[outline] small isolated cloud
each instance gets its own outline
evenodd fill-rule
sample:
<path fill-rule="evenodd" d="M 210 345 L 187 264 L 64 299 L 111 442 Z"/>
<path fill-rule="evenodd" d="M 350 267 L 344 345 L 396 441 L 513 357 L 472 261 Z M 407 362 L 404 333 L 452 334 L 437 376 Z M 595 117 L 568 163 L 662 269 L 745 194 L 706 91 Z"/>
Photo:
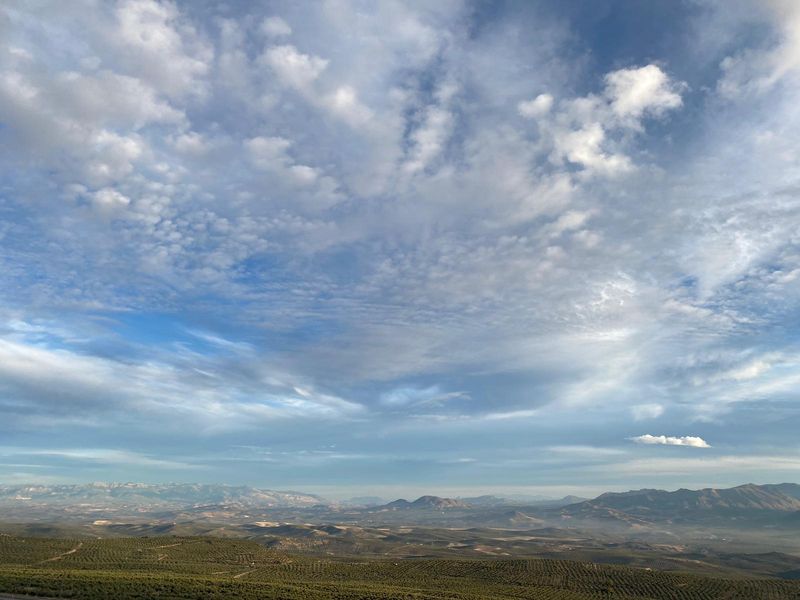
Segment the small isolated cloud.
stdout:
<path fill-rule="evenodd" d="M 699 448 L 708 448 L 712 447 L 706 441 L 699 437 L 691 436 L 686 436 L 678 437 L 659 435 L 661 436 L 655 436 L 648 434 L 629 438 L 636 443 L 652 445 L 661 445 L 684 446 Z"/>
<path fill-rule="evenodd" d="M 682 100 L 679 92 L 683 85 L 674 82 L 658 66 L 652 64 L 639 68 L 621 69 L 607 74 L 605 78 L 607 87 L 605 93 L 610 101 L 613 113 L 621 119 L 626 120 L 632 120 L 632 126 L 639 127 L 639 120 L 646 115 L 657 117 L 682 105 Z"/>

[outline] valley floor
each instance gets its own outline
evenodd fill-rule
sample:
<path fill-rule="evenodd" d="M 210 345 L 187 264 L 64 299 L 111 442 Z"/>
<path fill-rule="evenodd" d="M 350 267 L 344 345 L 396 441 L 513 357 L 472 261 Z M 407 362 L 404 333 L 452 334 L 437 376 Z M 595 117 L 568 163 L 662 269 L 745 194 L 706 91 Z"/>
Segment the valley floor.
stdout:
<path fill-rule="evenodd" d="M 101 598 L 228 599 L 429 599 L 471 600 L 500 599 L 587 600 L 602 598 L 685 600 L 694 598 L 708 600 L 800 599 L 800 582 L 771 579 L 729 579 L 563 560 L 531 559 L 492 559 L 476 560 L 424 559 L 390 560 L 320 559 L 277 552 L 252 541 L 198 537 L 178 538 L 152 537 L 82 540 L 53 539 L 0 536 L 0 593 L 56 598 Z"/>

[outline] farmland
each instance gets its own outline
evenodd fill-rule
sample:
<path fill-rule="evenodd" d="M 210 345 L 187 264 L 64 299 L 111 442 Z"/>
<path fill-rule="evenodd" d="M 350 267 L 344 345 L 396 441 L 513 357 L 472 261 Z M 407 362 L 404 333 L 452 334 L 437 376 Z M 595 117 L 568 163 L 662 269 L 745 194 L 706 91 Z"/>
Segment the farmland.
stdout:
<path fill-rule="evenodd" d="M 494 598 L 569 599 L 619 598 L 680 599 L 800 599 L 800 582 L 745 578 L 730 579 L 564 560 L 534 559 L 452 559 L 358 560 L 344 557 L 336 560 L 293 555 L 269 549 L 253 541 L 199 537 L 149 537 L 77 540 L 21 537 L 0 535 L 0 592 L 62 598 L 282 598 L 293 599 L 340 598 L 473 599 Z"/>

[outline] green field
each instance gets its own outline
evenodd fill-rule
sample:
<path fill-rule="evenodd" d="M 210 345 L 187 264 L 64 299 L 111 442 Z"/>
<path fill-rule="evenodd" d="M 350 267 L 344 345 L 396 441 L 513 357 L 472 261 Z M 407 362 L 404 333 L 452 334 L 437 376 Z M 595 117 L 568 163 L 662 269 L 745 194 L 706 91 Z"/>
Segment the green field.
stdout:
<path fill-rule="evenodd" d="M 625 598 L 680 599 L 800 599 L 800 583 L 769 579 L 725 579 L 561 560 L 370 560 L 322 560 L 276 552 L 251 541 L 199 537 L 189 538 L 163 537 L 73 540 L 1 536 L 0 541 L 0 592 L 62 598 L 113 598 L 117 599 L 188 598 L 379 599 L 496 599 L 500 598 L 563 599 Z"/>

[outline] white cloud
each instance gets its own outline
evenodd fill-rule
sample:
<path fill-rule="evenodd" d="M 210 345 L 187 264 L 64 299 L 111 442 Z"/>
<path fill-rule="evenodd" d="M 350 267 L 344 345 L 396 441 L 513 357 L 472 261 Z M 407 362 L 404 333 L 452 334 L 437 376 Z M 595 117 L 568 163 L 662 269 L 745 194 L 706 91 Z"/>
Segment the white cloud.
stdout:
<path fill-rule="evenodd" d="M 269 47 L 258 60 L 271 68 L 281 82 L 300 93 L 311 105 L 323 109 L 328 113 L 354 127 L 364 127 L 373 117 L 372 111 L 360 101 L 357 90 L 351 85 L 343 83 L 327 88 L 317 84 L 322 74 L 328 68 L 330 61 L 320 57 L 301 53 L 292 44 Z"/>
<path fill-rule="evenodd" d="M 130 199 L 113 188 L 104 188 L 94 193 L 92 199 L 96 208 L 102 212 L 109 212 L 124 208 L 130 204 Z"/>
<path fill-rule="evenodd" d="M 608 152 L 604 147 L 606 139 L 606 133 L 601 124 L 596 122 L 587 124 L 579 129 L 560 132 L 555 137 L 555 156 L 562 157 L 575 164 L 581 165 L 589 171 L 611 176 L 631 171 L 633 166 L 629 157 L 623 154 Z"/>
<path fill-rule="evenodd" d="M 678 108 L 683 104 L 679 92 L 680 86 L 674 83 L 658 66 L 651 64 L 646 66 L 638 68 L 621 69 L 607 74 L 605 78 L 606 84 L 605 94 L 610 99 L 611 108 L 615 115 L 634 128 L 638 128 L 641 119 L 646 116 L 658 117 L 670 110 Z"/>
<path fill-rule="evenodd" d="M 542 94 L 531 100 L 518 103 L 518 111 L 522 116 L 537 121 L 540 135 L 551 147 L 550 159 L 559 165 L 564 161 L 581 166 L 585 172 L 612 177 L 631 172 L 634 167 L 632 160 L 622 150 L 618 143 L 610 140 L 608 133 L 623 130 L 642 132 L 644 118 L 656 118 L 683 105 L 680 93 L 683 85 L 672 80 L 657 66 L 652 64 L 641 67 L 616 70 L 606 74 L 603 96 L 591 94 L 583 97 L 562 100 L 554 111 L 554 98 L 548 94 Z"/>
<path fill-rule="evenodd" d="M 243 145 L 249 160 L 254 167 L 277 178 L 276 182 L 294 189 L 304 190 L 311 194 L 312 202 L 303 204 L 307 208 L 325 208 L 339 201 L 342 197 L 338 190 L 337 182 L 317 168 L 297 162 L 288 154 L 293 142 L 285 138 L 279 137 L 260 137 L 245 140 Z M 275 191 L 267 189 L 267 193 Z"/>
<path fill-rule="evenodd" d="M 144 422 L 174 419 L 175 425 L 188 419 L 204 431 L 249 429 L 277 419 L 337 419 L 348 418 L 362 411 L 361 405 L 334 395 L 316 391 L 314 386 L 283 372 L 248 366 L 253 357 L 238 347 L 235 361 L 244 365 L 236 369 L 230 358 L 204 359 L 201 355 L 173 356 L 170 362 L 156 360 L 124 362 L 65 350 L 53 350 L 34 344 L 0 338 L 0 389 L 3 393 L 0 408 L 6 419 L 25 426 L 73 422 L 96 426 L 133 418 Z M 242 377 L 242 369 L 250 374 Z"/>
<path fill-rule="evenodd" d="M 569 206 L 576 193 L 576 187 L 572 177 L 567 172 L 545 173 L 532 168 L 541 158 L 536 148 L 519 137 L 518 133 L 502 126 L 495 131 L 482 132 L 467 144 L 465 149 L 468 168 L 462 179 L 449 192 L 459 197 L 458 209 L 465 211 L 470 207 L 464 205 L 472 197 L 482 218 L 499 227 L 533 220 L 544 215 L 555 216 Z M 488 214 L 484 212 L 487 198 L 493 198 L 492 207 Z"/>
<path fill-rule="evenodd" d="M 89 75 L 72 71 L 68 71 L 59 74 L 52 83 L 51 88 L 42 91 L 49 96 L 48 102 L 49 108 L 62 111 L 79 122 L 90 122 L 99 124 L 114 123 L 124 123 L 135 129 L 150 123 L 181 123 L 185 117 L 182 112 L 172 107 L 168 101 L 160 97 L 155 90 L 138 79 L 108 71 L 102 71 Z"/>
<path fill-rule="evenodd" d="M 192 131 L 181 134 L 172 139 L 172 143 L 174 147 L 179 153 L 197 157 L 207 154 L 211 148 L 211 143 L 203 135 Z"/>
<path fill-rule="evenodd" d="M 291 35 L 292 30 L 288 23 L 285 20 L 278 16 L 271 16 L 264 19 L 261 24 L 260 29 L 263 34 L 269 37 L 282 37 Z"/>
<path fill-rule="evenodd" d="M 796 74 L 800 65 L 800 4 L 792 0 L 769 0 L 760 8 L 765 9 L 770 24 L 778 31 L 778 38 L 769 48 L 748 48 L 726 57 L 720 64 L 723 74 L 718 83 L 718 89 L 722 95 L 731 98 L 751 93 L 764 93 L 781 81 Z"/>
<path fill-rule="evenodd" d="M 253 165 L 260 169 L 274 172 L 280 174 L 296 185 L 305 186 L 315 183 L 320 176 L 318 170 L 306 165 L 298 164 L 289 156 L 288 151 L 292 144 L 290 140 L 278 137 L 267 138 L 263 137 L 256 137 L 245 141 L 245 146 Z"/>
<path fill-rule="evenodd" d="M 548 94 L 541 94 L 532 100 L 526 101 L 521 101 L 518 105 L 518 111 L 523 117 L 530 118 L 538 118 L 543 116 L 551 110 L 554 100 L 552 95 Z"/>
<path fill-rule="evenodd" d="M 293 162 L 287 153 L 292 144 L 290 140 L 280 137 L 255 137 L 245 141 L 244 145 L 254 165 L 261 169 L 272 169 L 286 166 L 288 164 Z"/>
<path fill-rule="evenodd" d="M 581 229 L 591 216 L 591 212 L 585 211 L 570 210 L 558 216 L 558 219 L 548 226 L 548 230 L 552 237 L 557 237 L 566 232 Z"/>
<path fill-rule="evenodd" d="M 90 137 L 90 141 L 93 145 L 94 154 L 85 164 L 85 175 L 89 184 L 100 185 L 116 181 L 132 173 L 135 167 L 135 162 L 143 155 L 145 148 L 143 140 L 136 135 L 124 136 L 105 130 L 101 130 Z"/>
<path fill-rule="evenodd" d="M 706 441 L 699 437 L 689 436 L 678 437 L 659 435 L 661 436 L 655 436 L 648 434 L 642 435 L 630 439 L 636 443 L 650 445 L 661 445 L 684 446 L 699 448 L 708 448 L 712 447 Z"/>
<path fill-rule="evenodd" d="M 25 58 L 24 65 L 17 58 L 0 67 L 0 120 L 11 125 L 5 129 L 18 145 L 36 156 L 63 179 L 93 187 L 100 187 L 115 183 L 132 174 L 139 162 L 148 162 L 149 142 L 141 132 L 148 127 L 185 128 L 186 114 L 148 80 L 106 68 L 93 68 L 70 65 L 62 70 L 56 70 L 57 64 L 44 64 L 38 55 Z"/>
<path fill-rule="evenodd" d="M 311 87 L 329 64 L 328 60 L 319 57 L 301 53 L 293 45 L 282 45 L 268 48 L 262 55 L 260 61 L 272 68 L 282 82 L 304 93 L 313 93 Z"/>
<path fill-rule="evenodd" d="M 408 157 L 403 167 L 405 171 L 412 174 L 425 169 L 441 154 L 452 132 L 455 122 L 454 114 L 448 109 L 448 105 L 457 90 L 456 86 L 445 84 L 436 92 L 436 102 L 422 109 L 419 126 L 411 132 L 409 139 L 411 146 Z"/>
<path fill-rule="evenodd" d="M 736 381 L 743 381 L 757 378 L 769 370 L 772 366 L 767 360 L 758 359 L 732 370 L 722 375 L 723 377 L 727 377 Z"/>
<path fill-rule="evenodd" d="M 176 6 L 169 2 L 159 2 L 155 0 L 126 0 L 118 4 L 115 12 L 116 26 L 104 32 L 106 42 L 116 55 L 118 60 L 139 77 L 153 85 L 155 89 L 171 97 L 178 97 L 205 92 L 202 79 L 208 72 L 213 50 L 199 38 L 193 27 L 184 21 Z"/>
<path fill-rule="evenodd" d="M 333 114 L 346 122 L 353 127 L 365 126 L 372 118 L 373 114 L 371 110 L 359 100 L 357 91 L 352 86 L 346 85 L 338 86 L 333 92 L 324 96 L 321 103 Z"/>

